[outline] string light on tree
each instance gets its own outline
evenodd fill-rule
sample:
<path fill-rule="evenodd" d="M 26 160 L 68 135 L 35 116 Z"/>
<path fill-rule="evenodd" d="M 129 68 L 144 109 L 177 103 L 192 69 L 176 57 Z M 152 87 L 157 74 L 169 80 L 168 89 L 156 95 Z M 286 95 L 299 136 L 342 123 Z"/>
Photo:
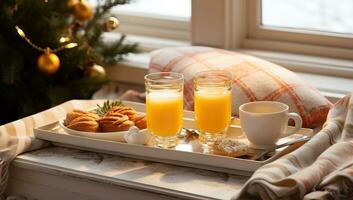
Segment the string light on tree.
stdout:
<path fill-rule="evenodd" d="M 61 46 L 55 49 L 51 49 L 50 47 L 43 48 L 33 43 L 26 35 L 22 29 L 21 29 L 17 26 L 15 26 L 16 29 L 19 35 L 31 46 L 35 49 L 44 53 L 39 56 L 37 62 L 38 69 L 43 73 L 49 75 L 55 74 L 58 70 L 60 66 L 60 61 L 59 57 L 54 53 L 56 53 L 64 49 L 67 49 L 72 48 L 77 46 L 77 43 L 68 43 Z M 60 37 L 60 42 L 62 42 L 61 38 Z"/>
<path fill-rule="evenodd" d="M 70 37 L 65 36 L 61 36 L 63 37 L 60 37 L 59 42 L 61 43 L 65 43 L 70 41 L 71 40 Z"/>

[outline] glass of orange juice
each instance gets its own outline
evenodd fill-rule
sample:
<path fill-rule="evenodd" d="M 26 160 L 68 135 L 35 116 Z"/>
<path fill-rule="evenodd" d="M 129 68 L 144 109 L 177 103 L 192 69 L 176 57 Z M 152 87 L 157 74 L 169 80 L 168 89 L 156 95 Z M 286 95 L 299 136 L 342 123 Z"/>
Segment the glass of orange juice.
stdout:
<path fill-rule="evenodd" d="M 147 130 L 154 136 L 154 144 L 156 147 L 169 148 L 176 146 L 178 140 L 177 137 L 182 128 L 183 114 L 183 88 L 184 78 L 182 74 L 170 72 L 159 72 L 157 73 L 152 73 L 145 76 L 146 97 Z"/>
<path fill-rule="evenodd" d="M 196 127 L 200 134 L 199 139 L 203 144 L 203 149 L 205 153 L 212 152 L 214 143 L 217 137 L 224 137 L 226 133 L 231 122 L 231 111 L 232 107 L 231 98 L 231 73 L 227 71 L 219 70 L 213 70 L 209 71 L 203 71 L 196 74 L 194 78 L 194 99 L 195 121 Z"/>

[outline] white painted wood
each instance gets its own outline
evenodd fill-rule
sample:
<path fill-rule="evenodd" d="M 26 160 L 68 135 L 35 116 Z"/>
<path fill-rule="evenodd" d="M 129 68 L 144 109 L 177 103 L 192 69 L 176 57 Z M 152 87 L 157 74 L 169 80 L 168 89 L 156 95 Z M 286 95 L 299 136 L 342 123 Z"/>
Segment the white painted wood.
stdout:
<path fill-rule="evenodd" d="M 244 39 L 246 39 L 247 35 L 247 1 L 249 0 L 226 0 L 225 10 L 226 26 L 225 36 L 226 40 L 224 45 L 228 49 L 237 49 L 242 48 Z"/>
<path fill-rule="evenodd" d="M 124 199 L 144 199 L 148 200 L 169 199 L 193 199 L 187 195 L 175 197 L 169 196 L 165 194 L 158 193 L 142 190 L 138 190 L 131 187 L 127 187 L 116 184 L 111 184 L 102 182 L 94 181 L 73 175 L 73 176 L 60 173 L 61 174 L 52 173 L 49 171 L 44 172 L 38 170 L 42 168 L 40 166 L 36 169 L 29 169 L 13 166 L 11 169 L 11 177 L 8 184 L 7 194 L 20 196 L 24 196 L 28 199 L 43 199 L 58 200 L 67 199 L 84 200 L 103 199 L 107 200 Z M 202 199 L 201 197 L 196 199 Z"/>
<path fill-rule="evenodd" d="M 149 147 L 116 142 L 104 141 L 64 134 L 57 134 L 37 129 L 35 132 L 36 139 L 37 138 L 54 142 L 58 145 L 62 146 L 66 146 L 74 148 L 84 149 L 117 155 L 120 155 L 134 158 L 150 160 L 160 162 L 175 164 L 183 166 L 188 166 L 218 171 L 238 174 L 249 175 L 258 168 L 267 162 L 256 161 L 218 156 L 210 156 L 203 154 L 194 153 Z"/>
<path fill-rule="evenodd" d="M 193 0 L 192 3 L 191 33 L 192 32 L 191 40 L 193 45 L 204 45 L 208 46 L 221 47 L 223 48 L 226 41 L 225 36 L 225 29 L 226 25 L 225 18 L 225 10 L 226 0 Z"/>
<path fill-rule="evenodd" d="M 197 45 L 202 45 L 218 47 L 228 49 L 240 48 L 244 39 L 245 39 L 247 30 L 246 19 L 246 0 L 216 0 L 218 1 L 210 0 L 192 0 L 192 17 L 191 24 L 192 44 Z"/>
<path fill-rule="evenodd" d="M 246 181 L 247 177 L 238 176 L 204 170 L 176 166 L 144 161 L 109 155 L 59 147 L 51 147 L 20 155 L 14 160 L 11 169 L 9 186 L 6 193 L 13 195 L 17 194 L 40 199 L 126 199 L 130 198 L 135 199 L 166 199 L 167 197 L 179 199 L 230 199 Z"/>
<path fill-rule="evenodd" d="M 208 169 L 216 171 L 245 175 L 249 175 L 257 169 L 270 161 L 256 161 L 245 159 L 228 157 L 224 156 L 210 155 L 201 153 L 201 144 L 197 142 L 189 142 L 185 143 L 181 142 L 173 149 L 166 149 L 156 148 L 151 145 L 135 145 L 122 142 L 118 137 L 118 142 L 114 140 L 100 140 L 96 138 L 88 137 L 82 137 L 68 133 L 67 131 L 63 130 L 57 122 L 45 126 L 34 129 L 34 133 L 37 138 L 54 142 L 60 145 L 68 145 L 73 148 L 87 149 L 95 151 L 125 156 L 150 160 L 159 162 L 170 163 L 185 166 L 190 166 L 203 169 Z M 184 110 L 183 128 L 195 129 L 193 112 Z M 238 138 L 242 136 L 242 132 L 240 126 L 231 125 L 227 132 L 227 137 L 234 138 Z M 140 112 L 145 112 L 145 104 L 123 101 L 124 104 L 133 108 Z M 295 134 L 306 135 L 311 135 L 314 131 L 310 129 L 302 128 Z M 291 136 L 279 140 L 278 143 L 282 143 L 286 140 L 290 140 Z M 247 141 L 244 137 L 244 142 L 248 142 Z M 288 127 L 291 129 L 294 127 Z"/>
<path fill-rule="evenodd" d="M 339 48 L 324 46 L 316 45 L 301 43 L 296 43 L 283 41 L 263 39 L 253 38 L 248 38 L 243 41 L 243 48 L 251 49 L 255 50 L 259 50 L 276 51 L 280 53 L 288 53 L 305 55 L 309 55 L 326 58 L 346 59 L 351 60 L 353 59 L 353 50 L 345 48 Z"/>
<path fill-rule="evenodd" d="M 163 38 L 177 40 L 186 41 L 190 41 L 190 20 L 185 18 L 172 17 L 158 16 L 150 16 L 146 14 L 141 15 L 141 14 L 136 13 L 122 12 L 122 11 L 114 13 L 114 11 L 112 12 L 116 15 L 120 22 L 120 27 L 114 32 L 144 36 L 148 37 Z"/>
<path fill-rule="evenodd" d="M 334 77 L 351 78 L 353 77 L 353 61 L 351 60 L 323 57 L 305 55 L 301 54 L 297 54 L 281 52 L 257 50 L 249 49 L 242 49 L 238 51 L 240 52 L 258 57 L 278 64 L 291 70 L 297 72 L 302 72 L 319 75 L 325 75 Z"/>
<path fill-rule="evenodd" d="M 135 67 L 137 66 L 140 64 L 139 63 L 135 66 L 135 63 L 121 63 L 114 66 L 113 66 L 105 68 L 107 74 L 110 79 L 111 80 L 128 83 L 144 85 L 144 76 L 148 73 L 148 69 L 147 68 L 148 64 L 146 62 L 144 68 L 140 67 Z"/>

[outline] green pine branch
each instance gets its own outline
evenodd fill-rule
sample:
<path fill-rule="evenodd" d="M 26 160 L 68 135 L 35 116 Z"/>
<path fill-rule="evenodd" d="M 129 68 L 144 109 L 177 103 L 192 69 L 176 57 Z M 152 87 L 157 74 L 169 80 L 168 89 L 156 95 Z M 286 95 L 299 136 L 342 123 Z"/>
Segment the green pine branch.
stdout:
<path fill-rule="evenodd" d="M 86 22 L 77 22 L 72 14 L 73 8 L 69 6 L 69 0 L 49 0 L 47 4 L 43 1 L 13 0 L 2 0 L 0 6 L 0 104 L 5 106 L 0 107 L 0 124 L 14 120 L 43 110 L 71 99 L 85 99 L 90 98 L 92 94 L 104 84 L 109 83 L 107 79 L 92 78 L 87 76 L 87 69 L 94 63 L 106 66 L 120 61 L 126 54 L 137 51 L 137 44 L 132 44 L 125 42 L 125 35 L 107 44 L 101 39 L 104 34 L 103 23 L 110 15 L 109 10 L 115 6 L 129 2 L 128 0 L 98 0 L 98 5 L 92 19 Z M 59 41 L 60 36 L 70 36 L 71 31 L 72 42 L 78 43 L 77 47 L 70 49 L 65 49 L 56 53 L 60 60 L 60 67 L 58 72 L 53 75 L 46 75 L 38 71 L 37 64 L 37 59 L 43 52 L 38 51 L 27 44 L 25 40 L 19 36 L 14 25 L 18 25 L 35 44 L 44 47 L 56 48 L 62 45 Z"/>

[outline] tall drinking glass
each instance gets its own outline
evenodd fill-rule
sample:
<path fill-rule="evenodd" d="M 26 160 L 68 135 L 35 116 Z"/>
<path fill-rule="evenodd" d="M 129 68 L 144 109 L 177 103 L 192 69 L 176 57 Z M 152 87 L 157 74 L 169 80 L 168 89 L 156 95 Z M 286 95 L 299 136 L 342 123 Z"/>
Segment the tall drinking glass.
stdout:
<path fill-rule="evenodd" d="M 147 127 L 149 131 L 154 137 L 154 145 L 158 147 L 165 148 L 169 148 L 175 146 L 177 142 L 177 134 L 181 131 L 182 127 L 183 115 L 183 86 L 184 80 L 183 75 L 179 73 L 167 72 L 160 72 L 156 73 L 152 73 L 145 76 L 146 96 Z"/>
<path fill-rule="evenodd" d="M 214 143 L 217 137 L 224 137 L 226 133 L 231 122 L 231 73 L 226 71 L 218 70 L 213 70 L 211 71 L 205 71 L 197 73 L 194 78 L 194 101 L 195 119 L 196 127 L 200 134 L 199 138 L 203 145 L 203 150 L 205 153 L 212 152 Z"/>

